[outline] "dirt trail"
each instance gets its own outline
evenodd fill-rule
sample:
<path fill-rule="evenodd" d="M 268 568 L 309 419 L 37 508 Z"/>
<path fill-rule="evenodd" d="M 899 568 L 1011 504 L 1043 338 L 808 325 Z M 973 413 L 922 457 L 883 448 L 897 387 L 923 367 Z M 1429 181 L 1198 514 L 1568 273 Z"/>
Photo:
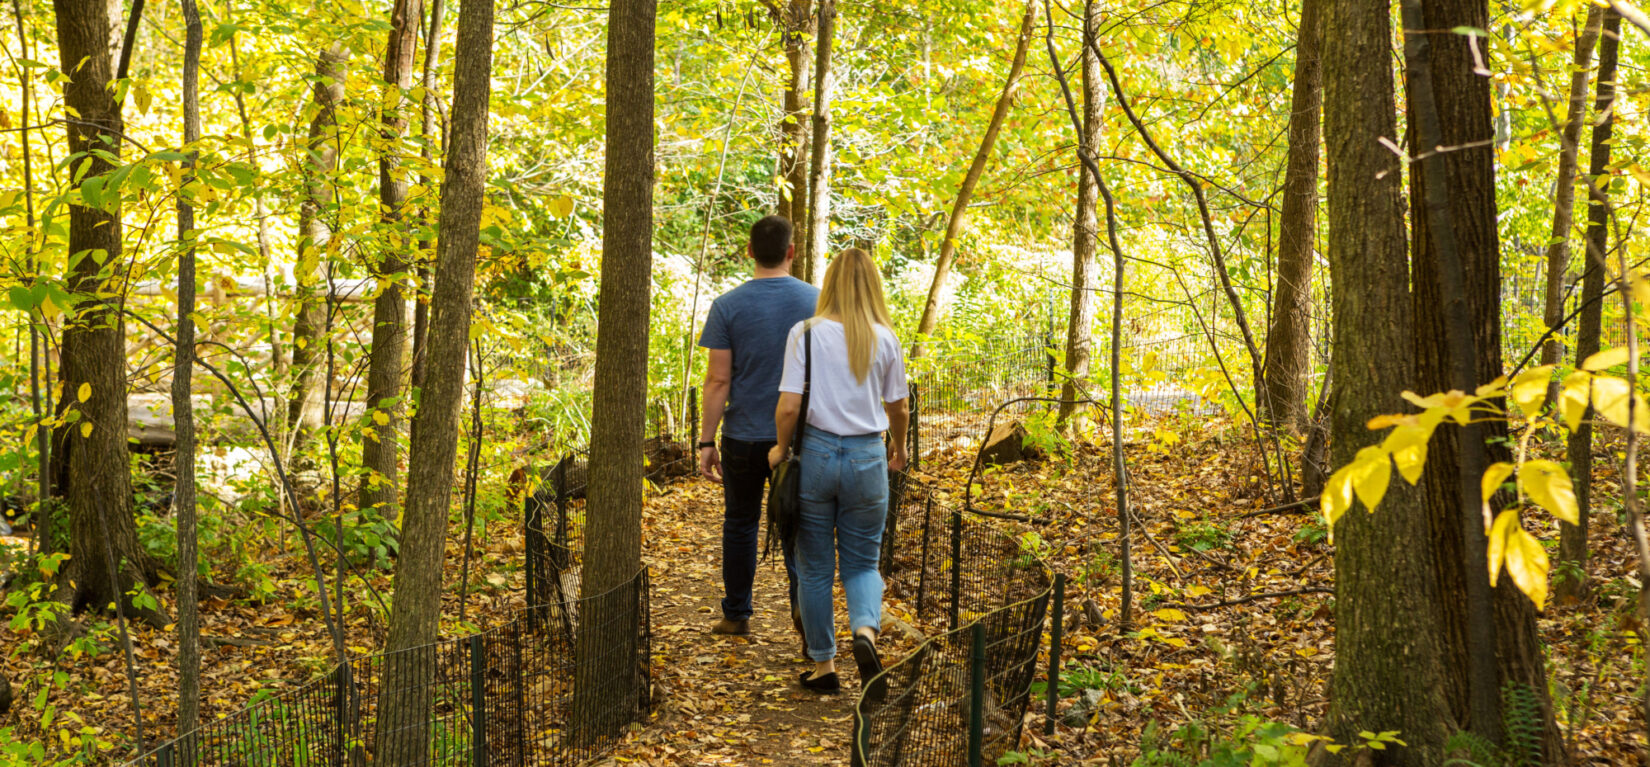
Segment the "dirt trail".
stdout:
<path fill-rule="evenodd" d="M 784 571 L 777 559 L 760 563 L 755 586 L 755 611 L 749 637 L 723 637 L 708 632 L 721 615 L 720 530 L 722 507 L 720 487 L 694 478 L 669 486 L 664 496 L 648 499 L 644 557 L 651 568 L 656 712 L 643 731 L 637 733 L 605 764 L 802 765 L 848 765 L 852 704 L 859 685 L 849 653 L 841 652 L 839 665 L 845 687 L 842 694 L 822 697 L 801 689 L 796 677 L 809 666 L 800 657 L 800 643 L 789 621 Z M 846 649 L 845 611 L 838 588 L 838 647 Z"/>

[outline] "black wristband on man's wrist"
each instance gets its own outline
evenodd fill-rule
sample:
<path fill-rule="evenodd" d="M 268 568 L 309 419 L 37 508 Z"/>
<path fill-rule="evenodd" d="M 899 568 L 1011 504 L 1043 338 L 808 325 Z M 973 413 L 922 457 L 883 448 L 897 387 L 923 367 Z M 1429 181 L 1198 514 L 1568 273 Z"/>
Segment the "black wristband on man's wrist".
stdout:
<path fill-rule="evenodd" d="M 701 441 L 696 444 L 696 449 L 715 448 L 717 444 L 713 441 Z"/>

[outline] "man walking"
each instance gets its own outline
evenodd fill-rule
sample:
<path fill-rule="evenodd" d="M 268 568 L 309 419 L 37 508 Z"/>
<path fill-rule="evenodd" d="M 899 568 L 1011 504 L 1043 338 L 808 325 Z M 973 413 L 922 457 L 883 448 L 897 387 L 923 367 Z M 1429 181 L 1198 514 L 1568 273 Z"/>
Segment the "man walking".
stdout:
<path fill-rule="evenodd" d="M 788 329 L 814 314 L 820 290 L 790 275 L 794 254 L 791 223 L 782 216 L 767 216 L 751 228 L 748 254 L 754 261 L 754 277 L 713 301 L 699 344 L 708 350 L 709 360 L 703 388 L 702 427 L 698 444 L 700 474 L 723 485 L 725 509 L 722 542 L 722 568 L 725 595 L 721 603 L 722 619 L 710 629 L 716 634 L 747 635 L 753 610 L 752 589 L 757 564 L 759 527 L 770 469 L 766 455 L 777 439 L 774 421 Z M 792 553 L 784 552 L 793 623 L 801 633 L 796 611 L 796 578 Z M 722 434 L 720 454 L 714 440 L 720 423 Z"/>

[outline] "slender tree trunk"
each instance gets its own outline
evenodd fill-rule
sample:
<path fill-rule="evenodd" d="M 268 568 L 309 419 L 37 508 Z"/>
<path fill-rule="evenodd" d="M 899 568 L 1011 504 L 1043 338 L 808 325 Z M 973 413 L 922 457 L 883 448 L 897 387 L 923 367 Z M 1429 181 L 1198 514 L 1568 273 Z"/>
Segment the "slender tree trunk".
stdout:
<path fill-rule="evenodd" d="M 193 732 L 199 725 L 201 659 L 199 641 L 199 612 L 196 593 L 198 552 L 197 513 L 195 498 L 195 427 L 191 400 L 195 329 L 194 325 L 196 264 L 194 207 L 186 196 L 178 196 L 178 233 L 180 247 L 177 281 L 178 314 L 171 396 L 176 433 L 175 483 L 173 505 L 177 528 L 178 566 L 177 581 L 178 617 L 179 711 L 176 731 L 180 734 Z M 180 0 L 186 34 L 182 82 L 184 145 L 190 159 L 185 164 L 192 171 L 197 154 L 194 146 L 201 136 L 198 78 L 203 32 L 195 0 Z M 195 739 L 184 740 L 182 762 L 194 763 Z"/>
<path fill-rule="evenodd" d="M 941 296 L 950 271 L 973 192 L 993 151 L 997 138 L 1011 105 L 1022 75 L 1035 20 L 1035 0 L 1028 0 L 1017 37 L 1015 53 L 1001 94 L 996 104 L 980 146 L 958 192 L 936 262 L 934 275 L 917 330 L 912 356 L 919 357 L 924 353 L 923 339 L 932 334 L 938 322 Z"/>
<path fill-rule="evenodd" d="M 1077 383 L 1088 376 L 1091 361 L 1093 324 L 1095 317 L 1094 296 L 1099 287 L 1095 258 L 1098 247 L 1098 222 L 1096 213 L 1100 180 L 1080 161 L 1078 168 L 1078 192 L 1074 226 L 1072 279 L 1065 359 L 1066 380 L 1063 384 L 1057 422 L 1064 424 L 1076 410 L 1079 394 Z M 1078 150 L 1096 157 L 1103 134 L 1102 108 L 1104 101 L 1103 77 L 1098 60 L 1086 46 L 1082 46 L 1080 56 L 1082 64 L 1083 110 Z M 1084 36 L 1098 35 L 1100 15 L 1094 0 L 1086 0 L 1084 11 Z"/>
<path fill-rule="evenodd" d="M 443 0 L 432 0 L 429 25 L 426 35 L 422 79 L 424 94 L 421 104 L 420 133 L 423 139 L 421 156 L 427 166 L 432 162 L 436 146 L 440 141 L 435 124 L 435 96 L 437 81 L 437 63 L 440 46 L 440 35 L 445 11 Z M 418 299 L 415 304 L 413 328 L 413 359 L 410 380 L 411 388 L 422 389 L 427 355 L 425 345 L 428 331 L 429 305 L 427 298 L 432 292 L 428 259 L 431 243 L 426 239 L 421 239 L 417 245 L 418 262 L 416 267 L 419 289 Z M 419 184 L 428 189 L 434 181 L 427 174 L 421 173 Z M 425 210 L 420 213 L 427 220 L 429 211 Z"/>
<path fill-rule="evenodd" d="M 1589 199 L 1581 299 L 1583 307 L 1580 313 L 1575 360 L 1578 364 L 1600 350 L 1609 220 L 1607 168 L 1610 162 L 1614 117 L 1615 84 L 1621 18 L 1612 10 L 1603 10 L 1602 37 L 1597 49 L 1599 60 L 1587 182 Z M 1561 600 L 1577 600 L 1587 591 L 1588 536 L 1592 483 L 1592 415 L 1590 411 L 1569 438 L 1567 449 L 1580 516 L 1578 526 L 1561 522 L 1555 594 Z"/>
<path fill-rule="evenodd" d="M 1324 127 L 1328 172 L 1329 264 L 1334 285 L 1332 328 L 1337 367 L 1332 424 L 1333 465 L 1344 465 L 1378 437 L 1365 427 L 1369 417 L 1402 409 L 1398 393 L 1410 385 L 1413 371 L 1403 205 L 1398 159 L 1378 142 L 1397 137 L 1389 1 L 1347 0 L 1326 6 L 1324 52 Z M 1393 541 L 1421 541 L 1428 532 L 1425 508 L 1417 494 L 1401 482 L 1393 482 L 1375 514 L 1353 508 L 1335 524 L 1336 659 L 1330 683 L 1328 733 L 1339 743 L 1359 743 L 1359 731 L 1398 730 L 1408 747 L 1364 752 L 1374 765 L 1430 765 L 1441 763 L 1448 724 L 1443 707 L 1441 650 L 1431 607 L 1436 595 L 1431 549 L 1423 546 L 1393 547 Z"/>
<path fill-rule="evenodd" d="M 409 185 L 400 167 L 407 122 L 404 106 L 405 92 L 412 86 L 414 56 L 422 15 L 421 0 L 394 0 L 383 74 L 385 91 L 381 117 L 383 145 L 379 157 L 381 210 L 384 229 L 378 246 L 382 248 L 374 272 L 378 294 L 375 303 L 366 397 L 370 420 L 362 428 L 362 461 L 366 474 L 360 488 L 358 507 L 362 509 L 378 508 L 386 517 L 395 517 L 399 483 L 398 462 L 403 366 L 407 332 L 406 298 L 402 288 L 408 265 L 404 254 L 413 245 L 403 213 Z"/>
<path fill-rule="evenodd" d="M 437 639 L 441 609 L 443 558 L 457 451 L 457 430 L 464 389 L 464 367 L 470 330 L 472 297 L 487 168 L 486 156 L 493 42 L 493 5 L 491 0 L 472 0 L 461 5 L 457 27 L 451 143 L 445 159 L 435 285 L 428 348 L 431 361 L 421 402 L 411 422 L 410 459 L 420 469 L 410 474 L 386 651 L 385 681 L 380 688 L 376 762 L 386 764 L 422 764 L 428 757 L 434 666 L 430 645 Z"/>
<path fill-rule="evenodd" d="M 62 335 L 59 414 L 68 422 L 55 434 L 58 471 L 65 479 L 69 513 L 70 561 L 60 573 L 60 583 L 72 590 L 72 607 L 103 609 L 119 598 L 132 613 L 159 627 L 169 622 L 157 610 L 137 609 L 126 595 L 139 580 L 152 583 L 153 565 L 137 542 L 132 513 L 132 493 L 126 443 L 127 420 L 124 327 L 115 295 L 123 291 L 127 276 L 122 251 L 120 208 L 112 200 L 102 205 L 71 205 L 69 213 L 69 265 L 65 280 L 69 291 L 81 299 Z M 87 181 L 107 176 L 119 162 L 123 121 L 111 87 L 109 20 L 101 0 L 54 0 L 62 72 L 76 73 L 64 86 L 64 105 L 78 118 L 67 126 L 69 150 L 85 158 L 77 171 Z"/>
<path fill-rule="evenodd" d="M 44 427 L 45 413 L 51 410 L 49 392 L 43 391 L 42 379 L 49 379 L 49 372 L 42 363 L 49 358 L 49 351 L 42 342 L 49 339 L 49 327 L 44 321 L 44 314 L 37 311 L 30 314 L 30 390 L 31 410 L 36 428 L 37 471 L 36 542 L 31 555 L 45 547 L 50 539 L 50 516 L 48 502 L 52 495 L 50 429 Z M 35 247 L 37 232 L 32 182 L 33 171 L 30 123 L 34 121 L 32 79 L 25 75 L 20 81 L 22 129 L 20 133 L 23 173 L 23 193 L 25 204 L 27 278 L 35 282 L 42 277 L 41 266 Z M 22 57 L 32 58 L 22 0 L 13 0 L 12 6 Z"/>
<path fill-rule="evenodd" d="M 815 70 L 814 104 L 812 120 L 811 156 L 808 179 L 809 186 L 805 248 L 796 274 L 805 281 L 813 282 L 821 261 L 829 258 L 830 202 L 831 172 L 834 159 L 830 137 L 830 111 L 834 85 L 832 67 L 832 57 L 837 13 L 835 0 L 821 0 L 818 12 Z"/>
<path fill-rule="evenodd" d="M 1306 427 L 1306 401 L 1311 344 L 1311 311 L 1318 196 L 1318 175 L 1322 97 L 1321 18 L 1322 0 L 1302 0 L 1289 125 L 1289 142 L 1279 230 L 1277 271 L 1259 406 L 1265 419 L 1294 431 Z"/>
<path fill-rule="evenodd" d="M 654 178 L 654 53 L 656 0 L 612 0 L 609 9 L 603 247 L 598 304 L 598 332 L 588 485 L 586 551 L 583 567 L 583 596 L 599 596 L 631 580 L 641 567 L 642 446 L 645 422 Z M 636 689 L 634 684 L 615 684 L 615 680 L 633 678 L 639 615 L 632 610 L 612 615 L 583 615 L 577 641 L 579 657 L 594 661 L 580 666 L 575 684 L 575 707 L 592 718 L 577 724 L 585 737 L 616 731 L 634 709 Z M 591 606 L 613 607 L 605 599 Z"/>
<path fill-rule="evenodd" d="M 1489 14 L 1485 0 L 1424 0 L 1419 24 L 1430 46 L 1430 70 L 1442 145 L 1461 148 L 1439 154 L 1419 136 L 1413 143 L 1417 155 L 1439 159 L 1447 186 L 1447 213 L 1466 282 L 1457 294 L 1445 288 L 1446 264 L 1428 216 L 1416 215 L 1413 230 L 1415 390 L 1431 392 L 1460 388 L 1459 373 L 1452 372 L 1461 351 L 1442 342 L 1460 325 L 1448 312 L 1451 299 L 1464 300 L 1474 348 L 1470 369 L 1476 382 L 1491 381 L 1502 374 L 1500 305 L 1501 275 L 1496 203 L 1490 78 L 1475 74 L 1478 63 L 1465 35 L 1446 32 L 1459 27 L 1486 29 Z M 1487 421 L 1467 429 L 1438 429 L 1430 449 L 1431 459 L 1420 483 L 1427 508 L 1439 596 L 1436 607 L 1445 648 L 1446 693 L 1452 719 L 1488 738 L 1500 730 L 1499 695 L 1508 682 L 1525 686 L 1540 700 L 1544 731 L 1544 760 L 1556 761 L 1563 747 L 1553 722 L 1533 604 L 1506 578 L 1483 600 L 1473 598 L 1475 588 L 1489 589 L 1479 503 L 1464 507 L 1464 494 L 1477 495 L 1482 466 L 1511 459 L 1504 422 Z M 1419 170 L 1411 174 L 1411 198 L 1419 211 L 1432 179 Z M 1488 669 L 1472 669 L 1473 660 L 1496 660 L 1493 678 Z M 1411 94 L 1411 125 L 1418 125 L 1417 98 Z M 1477 449 L 1461 453 L 1462 440 Z M 1492 655 L 1480 650 L 1485 642 L 1495 649 Z"/>
<path fill-rule="evenodd" d="M 784 117 L 780 128 L 785 140 L 779 163 L 779 171 L 783 187 L 779 195 L 778 212 L 793 223 L 794 242 L 809 243 L 806 228 L 808 180 L 808 129 L 804 124 L 807 107 L 804 99 L 809 73 L 809 39 L 813 31 L 812 16 L 812 0 L 792 0 L 787 6 L 775 6 L 782 8 L 780 23 L 784 32 L 784 48 L 789 72 L 783 97 Z"/>
<path fill-rule="evenodd" d="M 253 194 L 254 216 L 257 222 L 257 244 L 264 273 L 267 331 L 270 347 L 270 375 L 276 382 L 285 380 L 285 363 L 276 316 L 276 307 L 278 303 L 274 261 L 268 212 L 263 194 Z M 250 163 L 261 172 L 257 146 L 243 91 L 236 87 L 233 94 L 243 139 L 246 144 Z M 237 42 L 233 33 L 228 40 L 233 78 L 238 82 L 242 77 Z M 233 2 L 226 2 L 225 20 L 233 24 Z"/>
<path fill-rule="evenodd" d="M 1564 317 L 1564 286 L 1570 260 L 1569 242 L 1573 221 L 1580 132 L 1587 115 L 1586 95 L 1593 50 L 1597 41 L 1603 10 L 1595 5 L 1589 5 L 1586 22 L 1576 39 L 1565 120 L 1561 131 L 1552 228 L 1546 252 L 1545 306 L 1544 319 L 1549 328 L 1558 325 Z M 1556 333 L 1542 348 L 1541 365 L 1559 364 L 1563 357 L 1563 340 Z M 1558 399 L 1558 382 L 1555 376 L 1548 388 L 1547 403 L 1556 403 Z"/>
<path fill-rule="evenodd" d="M 300 206 L 297 258 L 294 268 L 295 298 L 291 359 L 293 382 L 289 397 L 287 421 L 296 449 L 306 437 L 301 421 L 322 350 L 320 335 L 326 325 L 327 294 L 317 295 L 321 290 L 319 267 L 332 237 L 331 219 L 335 208 L 331 175 L 337 166 L 338 154 L 336 111 L 343 99 L 350 51 L 340 45 L 332 45 L 318 55 L 306 156 L 303 163 L 305 179 L 305 197 Z"/>

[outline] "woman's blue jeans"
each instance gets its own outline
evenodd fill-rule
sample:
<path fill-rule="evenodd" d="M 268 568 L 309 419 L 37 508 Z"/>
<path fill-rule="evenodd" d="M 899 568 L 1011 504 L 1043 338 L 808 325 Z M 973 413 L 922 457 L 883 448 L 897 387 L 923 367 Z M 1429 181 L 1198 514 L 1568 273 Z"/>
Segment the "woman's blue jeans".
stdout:
<path fill-rule="evenodd" d="M 851 631 L 868 626 L 880 632 L 883 582 L 877 569 L 888 497 L 888 479 L 885 448 L 880 433 L 844 437 L 810 427 L 804 435 L 801 459 L 801 521 L 796 544 L 799 602 L 810 658 L 819 663 L 836 657 L 832 591 L 833 572 L 840 558 L 840 573 L 846 597 Z"/>

